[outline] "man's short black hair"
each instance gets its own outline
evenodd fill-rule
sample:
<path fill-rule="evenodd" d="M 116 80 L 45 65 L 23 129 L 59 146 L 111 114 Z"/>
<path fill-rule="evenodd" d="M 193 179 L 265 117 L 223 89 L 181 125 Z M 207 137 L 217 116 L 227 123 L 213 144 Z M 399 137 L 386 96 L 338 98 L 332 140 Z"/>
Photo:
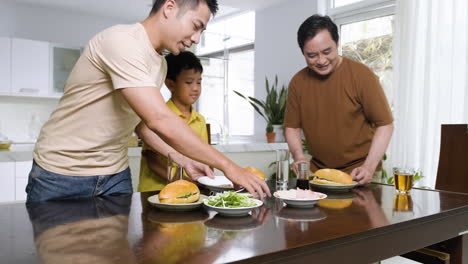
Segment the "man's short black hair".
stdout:
<path fill-rule="evenodd" d="M 190 9 L 194 9 L 198 7 L 201 1 L 202 2 L 206 3 L 210 10 L 213 16 L 215 15 L 218 10 L 218 4 L 217 0 L 175 0 L 178 5 L 182 8 L 187 7 Z M 167 0 L 155 0 L 152 9 L 150 13 L 150 15 L 157 13 L 158 11 L 161 7 L 166 1 Z"/>
<path fill-rule="evenodd" d="M 338 44 L 339 38 L 337 25 L 333 22 L 329 16 L 323 16 L 316 14 L 306 19 L 301 25 L 297 33 L 297 41 L 302 52 L 306 41 L 316 36 L 316 34 L 323 30 L 328 30 L 333 40 Z"/>
<path fill-rule="evenodd" d="M 183 51 L 177 55 L 169 54 L 165 56 L 167 63 L 167 74 L 166 78 L 175 81 L 179 74 L 184 70 L 193 70 L 197 72 L 203 73 L 203 67 L 199 59 L 196 55 L 189 51 Z"/>

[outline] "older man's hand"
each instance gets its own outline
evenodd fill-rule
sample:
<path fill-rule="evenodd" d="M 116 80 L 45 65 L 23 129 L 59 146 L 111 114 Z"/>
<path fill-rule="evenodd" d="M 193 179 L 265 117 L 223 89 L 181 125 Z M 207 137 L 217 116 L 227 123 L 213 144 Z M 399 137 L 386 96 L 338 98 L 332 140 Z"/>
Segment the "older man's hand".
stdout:
<path fill-rule="evenodd" d="M 350 175 L 354 181 L 358 182 L 359 185 L 363 185 L 371 182 L 373 177 L 374 172 L 375 170 L 369 168 L 363 165 L 354 169 L 353 170 Z"/>

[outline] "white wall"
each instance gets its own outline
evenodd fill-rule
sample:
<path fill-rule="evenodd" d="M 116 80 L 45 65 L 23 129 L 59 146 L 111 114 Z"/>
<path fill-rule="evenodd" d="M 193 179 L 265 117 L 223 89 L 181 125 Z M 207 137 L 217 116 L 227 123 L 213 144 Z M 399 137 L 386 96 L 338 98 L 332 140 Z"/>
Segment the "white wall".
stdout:
<path fill-rule="evenodd" d="M 100 17 L 82 14 L 60 9 L 47 8 L 24 4 L 16 4 L 10 1 L 0 0 L 0 36 L 6 36 L 66 44 L 75 47 L 80 47 L 85 46 L 89 39 L 98 32 L 112 25 L 132 22 L 114 18 Z M 45 122 L 58 103 L 58 99 L 45 99 L 0 97 L 0 132 L 5 134 L 10 138 L 19 141 L 23 141 L 28 140 L 29 131 L 28 130 L 30 121 L 33 114 L 39 117 L 41 122 Z"/>
<path fill-rule="evenodd" d="M 14 31 L 14 21 L 15 5 L 10 1 L 0 1 L 0 36 L 7 36 L 7 37 L 11 36 L 13 31 Z"/>
<path fill-rule="evenodd" d="M 0 97 L 0 131 L 9 138 L 17 142 L 31 142 L 29 135 L 29 126 L 32 116 L 36 115 L 41 123 L 45 122 L 49 118 L 50 114 L 55 108 L 58 102 L 58 99 L 40 99 L 22 98 Z"/>
<path fill-rule="evenodd" d="M 306 65 L 297 43 L 297 31 L 301 23 L 308 17 L 316 13 L 318 9 L 317 5 L 317 1 L 303 0 L 293 0 L 280 5 L 257 11 L 256 15 L 255 58 L 255 97 L 260 98 L 264 98 L 266 94 L 265 87 L 265 77 L 269 77 L 270 83 L 274 80 L 275 74 L 278 74 L 279 84 L 287 86 L 292 76 Z M 259 139 L 265 140 L 265 132 L 266 122 L 258 115 L 256 115 L 255 122 L 255 136 Z"/>
<path fill-rule="evenodd" d="M 92 36 L 106 28 L 116 24 L 130 23 L 130 21 L 120 19 L 94 16 L 72 12 L 67 10 L 48 8 L 24 4 L 17 4 L 16 9 L 14 37 L 39 40 L 66 44 L 76 46 L 84 46 Z"/>

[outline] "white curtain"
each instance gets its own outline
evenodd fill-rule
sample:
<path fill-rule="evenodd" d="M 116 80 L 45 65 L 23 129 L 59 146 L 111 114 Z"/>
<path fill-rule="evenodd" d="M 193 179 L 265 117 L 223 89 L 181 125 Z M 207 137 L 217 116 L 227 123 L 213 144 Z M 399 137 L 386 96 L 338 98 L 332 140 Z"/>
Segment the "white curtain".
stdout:
<path fill-rule="evenodd" d="M 402 164 L 420 169 L 425 177 L 416 185 L 434 188 L 436 179 L 439 156 L 441 124 L 468 123 L 468 87 L 467 83 L 468 69 L 468 0 L 396 0 L 394 51 L 394 106 L 395 130 L 389 152 L 389 163 L 393 165 Z"/>

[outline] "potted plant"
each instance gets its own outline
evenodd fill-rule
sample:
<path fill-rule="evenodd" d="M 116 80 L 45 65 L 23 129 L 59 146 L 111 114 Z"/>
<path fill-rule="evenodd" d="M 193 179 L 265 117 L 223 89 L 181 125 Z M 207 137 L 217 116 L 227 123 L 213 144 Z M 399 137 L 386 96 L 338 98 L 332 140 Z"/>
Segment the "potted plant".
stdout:
<path fill-rule="evenodd" d="M 237 91 L 234 91 L 234 93 L 248 101 L 253 107 L 257 113 L 258 113 L 264 118 L 267 123 L 267 133 L 275 132 L 276 136 L 276 142 L 284 142 L 283 126 L 284 116 L 286 106 L 287 94 L 287 90 L 284 84 L 278 92 L 278 78 L 276 74 L 275 81 L 271 87 L 267 78 L 265 78 L 265 85 L 267 94 L 265 100 L 260 100 L 249 96 L 245 96 Z"/>
<path fill-rule="evenodd" d="M 269 143 L 273 143 L 275 142 L 275 138 L 276 134 L 274 131 L 274 129 L 271 123 L 268 123 L 266 128 L 266 132 L 267 142 Z"/>

